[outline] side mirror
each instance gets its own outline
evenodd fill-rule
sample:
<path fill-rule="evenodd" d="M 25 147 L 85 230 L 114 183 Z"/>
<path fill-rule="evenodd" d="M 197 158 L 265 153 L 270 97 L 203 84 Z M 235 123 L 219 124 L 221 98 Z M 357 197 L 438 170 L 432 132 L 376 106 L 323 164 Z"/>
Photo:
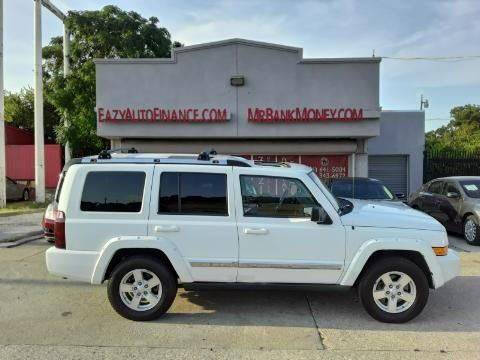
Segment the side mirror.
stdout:
<path fill-rule="evenodd" d="M 456 199 L 460 198 L 460 194 L 457 192 L 447 192 L 446 196 L 449 198 Z"/>
<path fill-rule="evenodd" d="M 399 199 L 403 199 L 405 198 L 405 194 L 400 192 L 399 193 L 395 193 L 395 196 Z"/>
<path fill-rule="evenodd" d="M 332 222 L 330 218 L 323 208 L 317 207 L 313 207 L 312 210 L 311 217 L 311 221 L 315 222 L 318 224 L 331 224 Z"/>

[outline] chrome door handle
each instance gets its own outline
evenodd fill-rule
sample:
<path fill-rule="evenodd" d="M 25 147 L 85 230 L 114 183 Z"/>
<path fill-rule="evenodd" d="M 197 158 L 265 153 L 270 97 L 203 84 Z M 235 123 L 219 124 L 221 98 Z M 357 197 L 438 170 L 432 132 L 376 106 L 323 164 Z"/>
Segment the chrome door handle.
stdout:
<path fill-rule="evenodd" d="M 245 228 L 244 231 L 245 234 L 265 235 L 269 233 L 268 229 L 262 228 Z"/>
<path fill-rule="evenodd" d="M 178 226 L 174 225 L 158 225 L 154 227 L 154 231 L 157 232 L 177 232 L 180 230 Z"/>

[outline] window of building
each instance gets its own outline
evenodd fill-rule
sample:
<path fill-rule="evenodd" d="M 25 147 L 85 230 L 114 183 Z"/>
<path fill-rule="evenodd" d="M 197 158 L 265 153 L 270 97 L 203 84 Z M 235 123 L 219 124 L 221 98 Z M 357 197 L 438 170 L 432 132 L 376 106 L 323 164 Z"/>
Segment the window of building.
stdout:
<path fill-rule="evenodd" d="M 161 174 L 160 185 L 159 207 L 158 214 L 204 215 L 228 216 L 227 193 L 227 178 L 226 174 L 199 173 L 175 172 L 165 172 Z"/>
<path fill-rule="evenodd" d="M 250 176 L 242 175 L 240 179 L 244 216 L 255 217 L 264 217 L 299 218 L 311 216 L 312 208 L 319 206 L 314 197 L 302 182 L 298 179 L 277 177 L 261 176 Z"/>
<path fill-rule="evenodd" d="M 142 207 L 142 201 L 146 174 L 142 172 L 112 171 L 92 171 L 87 174 L 82 194 L 81 204 L 80 206 L 82 211 L 101 212 L 140 212 Z"/>

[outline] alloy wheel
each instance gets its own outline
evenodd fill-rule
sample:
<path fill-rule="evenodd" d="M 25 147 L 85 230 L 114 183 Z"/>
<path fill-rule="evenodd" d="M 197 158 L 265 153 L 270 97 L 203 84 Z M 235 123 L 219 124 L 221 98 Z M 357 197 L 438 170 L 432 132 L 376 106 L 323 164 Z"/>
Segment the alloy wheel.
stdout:
<path fill-rule="evenodd" d="M 391 271 L 380 276 L 376 281 L 373 287 L 373 298 L 377 306 L 384 311 L 390 313 L 394 314 L 403 312 L 409 309 L 414 304 L 416 297 L 416 287 L 415 283 L 411 277 L 403 272 L 395 271 Z"/>
<path fill-rule="evenodd" d="M 472 219 L 468 219 L 465 223 L 464 232 L 466 238 L 468 242 L 473 242 L 476 240 L 476 236 L 477 228 L 476 224 Z"/>
<path fill-rule="evenodd" d="M 143 269 L 136 269 L 127 273 L 122 279 L 119 286 L 119 292 L 122 302 L 129 308 L 136 311 L 146 311 L 152 309 L 160 302 L 162 294 L 162 286 L 159 277 L 149 270 Z"/>

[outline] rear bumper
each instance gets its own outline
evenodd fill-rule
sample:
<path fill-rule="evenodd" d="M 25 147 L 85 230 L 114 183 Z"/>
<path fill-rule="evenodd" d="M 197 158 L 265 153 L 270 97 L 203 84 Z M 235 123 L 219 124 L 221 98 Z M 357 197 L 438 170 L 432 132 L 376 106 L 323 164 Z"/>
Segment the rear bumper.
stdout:
<path fill-rule="evenodd" d="M 441 272 L 443 282 L 435 287 L 437 288 L 454 278 L 460 274 L 460 258 L 454 250 L 448 249 L 448 255 L 444 256 L 437 256 L 436 258 L 438 262 Z"/>
<path fill-rule="evenodd" d="M 71 279 L 90 283 L 99 254 L 98 252 L 84 251 L 76 251 L 54 248 L 56 247 L 51 247 L 46 252 L 46 263 L 49 273 Z"/>

